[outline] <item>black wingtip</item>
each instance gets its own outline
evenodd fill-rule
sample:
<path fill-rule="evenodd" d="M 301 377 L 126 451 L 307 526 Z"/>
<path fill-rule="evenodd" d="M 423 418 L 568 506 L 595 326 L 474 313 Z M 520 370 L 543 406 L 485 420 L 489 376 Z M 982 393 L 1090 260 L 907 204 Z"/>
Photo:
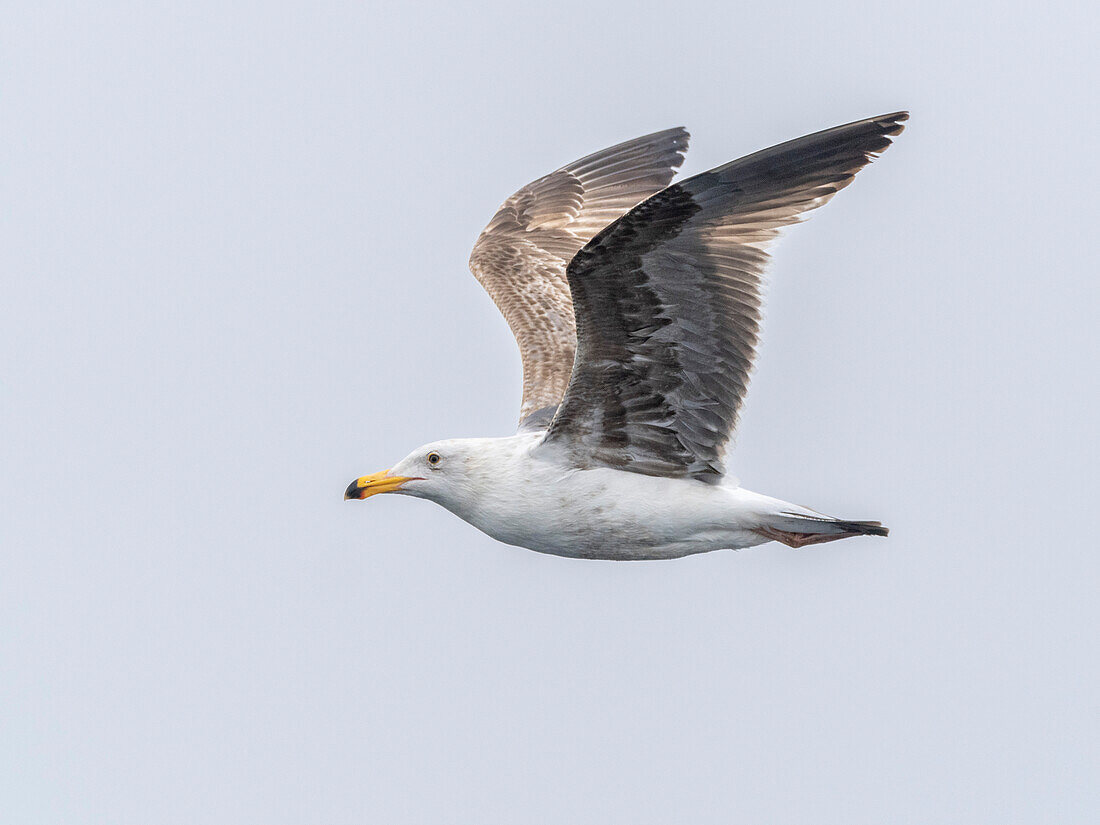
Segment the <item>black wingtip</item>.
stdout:
<path fill-rule="evenodd" d="M 880 125 L 883 134 L 892 137 L 901 134 L 905 128 L 904 123 L 909 120 L 910 115 L 907 110 L 903 110 L 891 114 L 880 116 L 874 120 Z"/>
<path fill-rule="evenodd" d="M 674 136 L 671 143 L 671 147 L 676 154 L 673 158 L 669 159 L 670 166 L 675 169 L 680 167 L 683 163 L 689 146 L 691 136 L 689 131 L 684 126 L 676 126 L 659 133 Z"/>

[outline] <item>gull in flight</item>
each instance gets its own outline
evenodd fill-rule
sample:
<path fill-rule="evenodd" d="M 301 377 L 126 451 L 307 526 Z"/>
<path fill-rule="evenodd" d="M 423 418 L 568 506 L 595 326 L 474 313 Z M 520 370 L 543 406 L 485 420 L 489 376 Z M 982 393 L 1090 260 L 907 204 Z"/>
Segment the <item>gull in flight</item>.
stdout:
<path fill-rule="evenodd" d="M 545 553 L 578 558 L 624 560 L 665 559 L 722 549 L 740 549 L 775 540 L 795 548 L 860 535 L 887 536 L 881 522 L 838 519 L 745 489 L 726 472 L 725 455 L 746 391 L 759 334 L 766 249 L 782 229 L 828 201 L 901 132 L 908 113 L 898 112 L 839 126 L 775 146 L 669 185 L 688 145 L 689 134 L 680 127 L 642 137 L 587 156 L 529 184 L 507 199 L 475 243 L 469 266 L 503 314 L 518 343 L 523 366 L 523 393 L 517 434 L 503 437 L 438 440 L 418 448 L 388 470 L 359 478 L 346 489 L 345 499 L 363 499 L 381 493 L 398 493 L 433 500 L 497 540 Z"/>

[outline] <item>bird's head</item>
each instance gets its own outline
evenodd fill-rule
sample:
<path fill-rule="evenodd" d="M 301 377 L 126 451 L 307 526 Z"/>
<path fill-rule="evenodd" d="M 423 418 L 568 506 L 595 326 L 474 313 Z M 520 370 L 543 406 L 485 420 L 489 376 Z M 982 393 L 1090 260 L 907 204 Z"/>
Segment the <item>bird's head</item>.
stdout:
<path fill-rule="evenodd" d="M 364 499 L 380 493 L 396 493 L 429 499 L 441 503 L 460 493 L 465 483 L 475 451 L 471 449 L 471 443 L 476 439 L 453 439 L 429 443 L 418 448 L 389 469 L 361 477 L 352 482 L 345 491 L 344 499 Z"/>

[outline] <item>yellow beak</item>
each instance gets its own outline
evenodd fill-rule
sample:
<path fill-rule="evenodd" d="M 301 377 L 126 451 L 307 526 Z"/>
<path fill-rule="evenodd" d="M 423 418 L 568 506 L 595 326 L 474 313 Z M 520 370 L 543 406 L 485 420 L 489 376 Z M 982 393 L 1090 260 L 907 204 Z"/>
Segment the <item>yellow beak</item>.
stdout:
<path fill-rule="evenodd" d="M 376 494 L 392 492 L 400 489 L 406 482 L 419 479 L 414 477 L 390 476 L 388 470 L 361 477 L 349 485 L 344 496 L 345 500 L 352 499 L 364 499 Z"/>

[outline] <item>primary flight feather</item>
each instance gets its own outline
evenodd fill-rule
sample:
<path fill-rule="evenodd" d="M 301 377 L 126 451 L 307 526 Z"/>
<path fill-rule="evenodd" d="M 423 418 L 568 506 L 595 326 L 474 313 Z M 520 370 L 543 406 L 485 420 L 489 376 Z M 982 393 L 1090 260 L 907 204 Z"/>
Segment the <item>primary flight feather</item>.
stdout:
<path fill-rule="evenodd" d="M 422 446 L 389 470 L 352 481 L 344 497 L 360 499 L 385 491 L 432 499 L 500 541 L 563 556 L 612 559 L 658 559 L 777 541 L 796 547 L 858 535 L 887 535 L 879 522 L 841 520 L 746 490 L 725 474 L 725 454 L 748 383 L 759 332 L 762 279 L 769 244 L 783 228 L 829 200 L 901 132 L 908 113 L 899 112 L 841 126 L 781 144 L 669 186 L 688 144 L 687 131 L 672 128 L 587 156 L 522 188 L 503 204 L 476 242 L 469 264 L 506 319 L 518 342 L 523 366 L 523 393 L 518 434 L 501 438 L 445 440 Z"/>

